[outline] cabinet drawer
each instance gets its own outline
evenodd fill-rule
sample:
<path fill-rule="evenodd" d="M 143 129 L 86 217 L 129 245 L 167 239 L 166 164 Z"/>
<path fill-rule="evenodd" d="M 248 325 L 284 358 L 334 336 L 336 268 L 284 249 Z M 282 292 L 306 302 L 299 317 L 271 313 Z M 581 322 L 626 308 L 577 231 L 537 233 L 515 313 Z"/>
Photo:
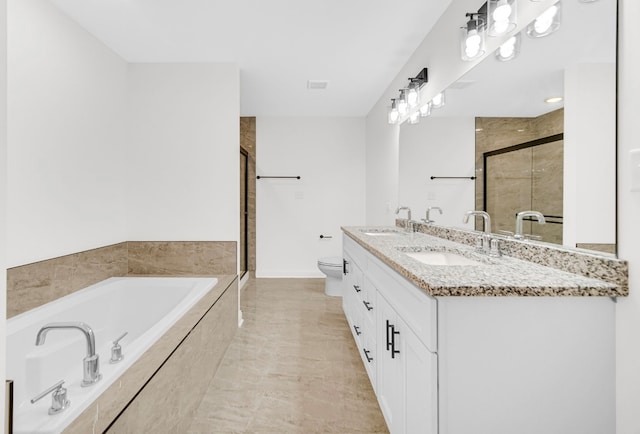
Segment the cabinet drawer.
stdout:
<path fill-rule="evenodd" d="M 346 235 L 343 234 L 343 249 L 346 255 L 350 256 L 352 262 L 356 264 L 364 272 L 367 268 L 367 257 L 365 249 L 352 239 Z"/>
<path fill-rule="evenodd" d="M 437 303 L 436 299 L 423 292 L 376 258 L 371 257 L 368 262 L 369 266 L 367 274 L 367 278 L 370 282 L 389 303 L 408 326 L 431 352 L 437 352 Z"/>

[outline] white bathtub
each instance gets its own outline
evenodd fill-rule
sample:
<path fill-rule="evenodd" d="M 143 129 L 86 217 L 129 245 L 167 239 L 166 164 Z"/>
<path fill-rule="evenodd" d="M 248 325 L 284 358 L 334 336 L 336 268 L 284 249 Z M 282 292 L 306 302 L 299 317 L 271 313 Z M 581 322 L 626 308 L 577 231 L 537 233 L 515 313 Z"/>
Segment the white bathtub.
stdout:
<path fill-rule="evenodd" d="M 7 378 L 14 380 L 14 433 L 59 433 L 78 416 L 184 314 L 218 282 L 214 278 L 150 277 L 126 277 L 109 279 L 7 320 Z M 50 330 L 43 346 L 34 345 L 39 328 L 50 322 L 84 322 L 92 328 L 95 334 L 96 352 L 99 356 L 102 379 L 90 387 L 80 387 L 83 374 L 83 362 L 87 349 L 86 340 L 83 334 L 76 330 Z M 29 403 L 31 398 L 64 378 L 71 406 L 57 415 L 47 415 L 51 400 L 50 395 L 33 404 Z M 125 332 L 129 333 L 120 343 L 125 358 L 117 364 L 110 364 L 112 341 Z"/>

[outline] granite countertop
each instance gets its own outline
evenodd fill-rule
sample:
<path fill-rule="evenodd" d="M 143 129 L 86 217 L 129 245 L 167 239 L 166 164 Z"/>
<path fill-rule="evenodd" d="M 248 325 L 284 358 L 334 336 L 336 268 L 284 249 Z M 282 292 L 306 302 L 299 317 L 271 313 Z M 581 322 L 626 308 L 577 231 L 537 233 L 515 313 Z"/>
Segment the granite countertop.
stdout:
<path fill-rule="evenodd" d="M 616 284 L 567 272 L 526 261 L 505 256 L 493 258 L 479 252 L 467 245 L 420 233 L 408 233 L 397 227 L 342 227 L 345 234 L 393 269 L 432 296 L 608 296 L 615 297 L 621 295 Z M 474 265 L 428 265 L 408 256 L 403 252 L 421 252 L 433 251 L 454 253 L 480 264 Z M 368 236 L 366 232 L 378 234 Z"/>

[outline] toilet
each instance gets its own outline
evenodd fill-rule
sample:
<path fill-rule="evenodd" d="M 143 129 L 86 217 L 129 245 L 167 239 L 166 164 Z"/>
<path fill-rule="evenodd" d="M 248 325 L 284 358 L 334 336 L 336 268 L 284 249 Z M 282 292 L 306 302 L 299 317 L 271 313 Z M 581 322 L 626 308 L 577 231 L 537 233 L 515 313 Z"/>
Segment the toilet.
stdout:
<path fill-rule="evenodd" d="M 324 257 L 317 260 L 318 268 L 326 275 L 325 286 L 325 294 L 331 296 L 342 296 L 343 259 L 340 257 Z"/>

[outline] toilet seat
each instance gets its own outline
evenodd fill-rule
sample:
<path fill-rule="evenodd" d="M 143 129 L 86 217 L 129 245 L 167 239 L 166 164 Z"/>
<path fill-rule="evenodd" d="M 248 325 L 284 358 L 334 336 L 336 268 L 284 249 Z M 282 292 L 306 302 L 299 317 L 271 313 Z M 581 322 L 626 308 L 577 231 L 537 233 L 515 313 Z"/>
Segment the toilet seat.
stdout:
<path fill-rule="evenodd" d="M 341 268 L 343 265 L 343 259 L 340 257 L 324 257 L 318 259 L 318 264 L 321 265 L 331 267 Z"/>

